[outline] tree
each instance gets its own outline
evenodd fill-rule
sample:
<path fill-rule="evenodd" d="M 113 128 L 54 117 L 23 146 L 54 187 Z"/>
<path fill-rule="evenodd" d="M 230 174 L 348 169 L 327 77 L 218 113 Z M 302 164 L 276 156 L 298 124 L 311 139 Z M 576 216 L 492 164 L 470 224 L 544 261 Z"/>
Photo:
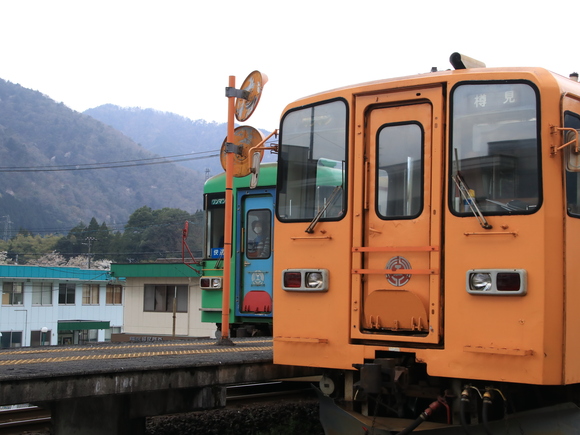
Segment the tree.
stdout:
<path fill-rule="evenodd" d="M 31 235 L 30 233 L 21 232 L 8 242 L 8 256 L 16 262 L 20 264 L 31 264 L 40 256 L 46 253 L 54 251 L 61 237 L 54 235 L 49 235 L 44 237 Z"/>
<path fill-rule="evenodd" d="M 200 216 L 193 215 L 181 209 L 165 208 L 154 210 L 148 207 L 142 207 L 134 212 L 130 217 L 122 237 L 122 249 L 127 255 L 125 261 L 151 261 L 157 258 L 170 258 L 181 257 L 183 227 L 186 221 L 199 222 Z"/>
<path fill-rule="evenodd" d="M 38 258 L 31 264 L 39 266 L 50 266 L 54 267 L 65 266 L 67 262 L 65 258 L 56 251 L 52 251 L 51 253 L 44 254 Z"/>

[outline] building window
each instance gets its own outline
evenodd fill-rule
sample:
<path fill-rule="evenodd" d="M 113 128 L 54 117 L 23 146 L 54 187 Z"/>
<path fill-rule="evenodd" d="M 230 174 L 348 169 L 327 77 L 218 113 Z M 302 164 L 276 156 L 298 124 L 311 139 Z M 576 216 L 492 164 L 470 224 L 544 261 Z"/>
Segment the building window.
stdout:
<path fill-rule="evenodd" d="M 123 287 L 120 285 L 107 285 L 106 290 L 106 305 L 121 305 L 122 303 Z"/>
<path fill-rule="evenodd" d="M 22 347 L 22 331 L 2 331 L 0 341 L 2 348 L 7 348 Z"/>
<path fill-rule="evenodd" d="M 49 346 L 50 344 L 51 337 L 52 333 L 52 331 L 48 329 L 44 333 L 42 330 L 32 331 L 31 332 L 31 344 L 29 344 L 33 347 L 42 346 Z"/>
<path fill-rule="evenodd" d="M 33 283 L 32 297 L 32 301 L 33 305 L 52 305 L 52 283 Z"/>
<path fill-rule="evenodd" d="M 98 342 L 98 330 L 94 329 L 89 329 L 91 330 L 85 330 L 79 331 L 79 344 L 83 344 L 91 342 Z"/>
<path fill-rule="evenodd" d="M 153 285 L 145 285 L 144 298 L 144 311 L 159 312 L 173 312 L 173 308 L 174 300 L 176 300 L 176 312 L 187 312 L 188 302 L 188 285 Z"/>
<path fill-rule="evenodd" d="M 2 305 L 23 305 L 23 282 L 4 282 L 3 284 Z"/>
<path fill-rule="evenodd" d="M 76 285 L 69 283 L 63 283 L 59 285 L 59 304 L 70 305 L 75 305 L 75 297 Z"/>
<path fill-rule="evenodd" d="M 83 286 L 83 305 L 99 305 L 99 294 L 100 286 L 97 284 L 89 284 Z"/>
<path fill-rule="evenodd" d="M 105 329 L 105 336 L 104 341 L 109 342 L 111 341 L 112 335 L 113 334 L 120 334 L 121 332 L 121 327 L 110 327 L 110 329 Z"/>

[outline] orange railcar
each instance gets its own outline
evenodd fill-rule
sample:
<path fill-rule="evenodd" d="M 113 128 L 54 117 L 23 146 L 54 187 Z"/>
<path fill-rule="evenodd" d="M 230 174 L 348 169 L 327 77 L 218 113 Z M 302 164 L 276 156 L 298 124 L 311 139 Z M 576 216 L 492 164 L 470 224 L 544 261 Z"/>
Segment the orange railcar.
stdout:
<path fill-rule="evenodd" d="M 329 369 L 321 382 L 323 393 L 345 399 L 349 409 L 373 416 L 375 426 L 379 417 L 420 418 L 422 402 L 440 410 L 426 412 L 445 425 L 487 423 L 510 414 L 561 400 L 562 395 L 575 392 L 580 379 L 580 267 L 575 263 L 580 256 L 580 163 L 578 137 L 580 126 L 580 83 L 539 68 L 468 68 L 457 53 L 451 57 L 456 69 L 368 83 L 325 92 L 296 101 L 286 107 L 281 120 L 276 207 L 274 275 L 275 279 L 274 362 Z M 385 434 L 406 427 L 404 422 L 385 423 Z M 530 389 L 539 391 L 544 403 L 531 400 Z"/>

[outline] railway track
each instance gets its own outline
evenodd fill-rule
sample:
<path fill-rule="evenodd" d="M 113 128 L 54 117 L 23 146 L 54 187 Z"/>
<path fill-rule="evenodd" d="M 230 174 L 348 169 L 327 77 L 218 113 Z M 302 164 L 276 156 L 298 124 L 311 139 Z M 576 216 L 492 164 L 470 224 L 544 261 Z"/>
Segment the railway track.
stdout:
<path fill-rule="evenodd" d="M 264 383 L 229 386 L 226 393 L 226 408 L 230 408 L 260 403 L 288 401 L 294 401 L 316 397 L 307 382 L 285 382 L 277 381 Z M 27 407 L 9 409 L 0 411 L 0 435 L 14 435 L 26 433 L 31 435 L 49 433 L 51 426 L 51 416 L 49 411 L 39 407 L 31 406 Z"/>
<path fill-rule="evenodd" d="M 40 433 L 48 433 L 51 426 L 51 418 L 50 411 L 34 406 L 29 407 L 15 408 L 0 411 L 0 435 L 7 435 L 27 433 L 31 434 Z"/>

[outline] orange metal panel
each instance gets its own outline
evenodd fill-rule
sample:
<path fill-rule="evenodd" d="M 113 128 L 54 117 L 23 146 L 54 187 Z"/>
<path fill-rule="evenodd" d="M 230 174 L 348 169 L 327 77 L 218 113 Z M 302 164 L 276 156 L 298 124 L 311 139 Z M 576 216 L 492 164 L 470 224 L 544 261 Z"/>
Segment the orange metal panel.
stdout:
<path fill-rule="evenodd" d="M 339 221 L 319 223 L 314 234 L 305 236 L 306 223 L 277 223 L 274 243 L 276 247 L 275 273 L 278 280 L 286 268 L 326 268 L 329 272 L 330 287 L 327 293 L 286 292 L 277 287 L 275 297 L 277 305 L 274 324 L 274 357 L 276 363 L 347 369 L 377 356 L 377 352 L 409 352 L 426 364 L 430 376 L 540 384 L 580 383 L 580 318 L 576 311 L 580 304 L 580 269 L 575 264 L 580 255 L 580 221 L 565 216 L 561 153 L 550 159 L 550 145 L 562 142 L 550 134 L 549 124 L 560 124 L 560 87 L 568 86 L 545 70 L 489 69 L 472 72 L 454 71 L 372 83 L 359 87 L 348 87 L 294 102 L 292 107 L 343 96 L 351 105 L 348 187 L 348 211 Z M 542 207 L 532 215 L 489 216 L 493 231 L 483 231 L 474 217 L 455 217 L 447 208 L 445 193 L 449 169 L 446 161 L 447 94 L 459 80 L 511 80 L 534 82 L 540 90 L 543 198 Z M 369 139 L 374 132 L 367 122 L 371 111 L 419 101 L 431 101 L 431 148 L 425 158 L 426 175 L 433 186 L 424 200 L 428 215 L 412 224 L 377 220 L 367 217 L 373 210 L 373 159 L 369 157 Z M 419 335 L 398 339 L 392 336 L 377 346 L 377 335 L 364 334 L 365 306 L 368 285 L 374 286 L 376 293 L 395 289 L 386 284 L 385 261 L 398 253 L 409 258 L 413 271 L 429 271 L 424 275 L 409 273 L 409 269 L 398 269 L 398 274 L 410 274 L 424 310 L 418 316 L 413 310 L 402 317 L 409 319 L 426 315 L 434 329 L 427 338 Z M 525 269 L 528 274 L 528 290 L 525 296 L 480 296 L 466 292 L 466 271 L 481 268 Z M 425 237 L 418 236 L 410 230 L 414 227 L 427 228 Z M 372 323 L 384 315 L 376 311 L 371 299 Z M 440 247 L 440 250 L 408 250 L 414 245 L 422 247 Z M 417 325 L 408 319 L 409 330 Z"/>
<path fill-rule="evenodd" d="M 580 305 L 580 269 L 577 264 L 580 254 L 580 219 L 566 214 L 564 231 L 565 245 L 564 257 L 565 265 L 565 326 L 566 330 L 564 356 L 564 379 L 566 383 L 580 383 L 580 316 L 578 312 Z M 563 99 L 563 111 L 570 111 L 580 116 L 580 97 L 568 94 Z M 560 159 L 566 156 L 566 152 L 560 152 L 554 159 L 553 165 L 564 166 Z"/>

